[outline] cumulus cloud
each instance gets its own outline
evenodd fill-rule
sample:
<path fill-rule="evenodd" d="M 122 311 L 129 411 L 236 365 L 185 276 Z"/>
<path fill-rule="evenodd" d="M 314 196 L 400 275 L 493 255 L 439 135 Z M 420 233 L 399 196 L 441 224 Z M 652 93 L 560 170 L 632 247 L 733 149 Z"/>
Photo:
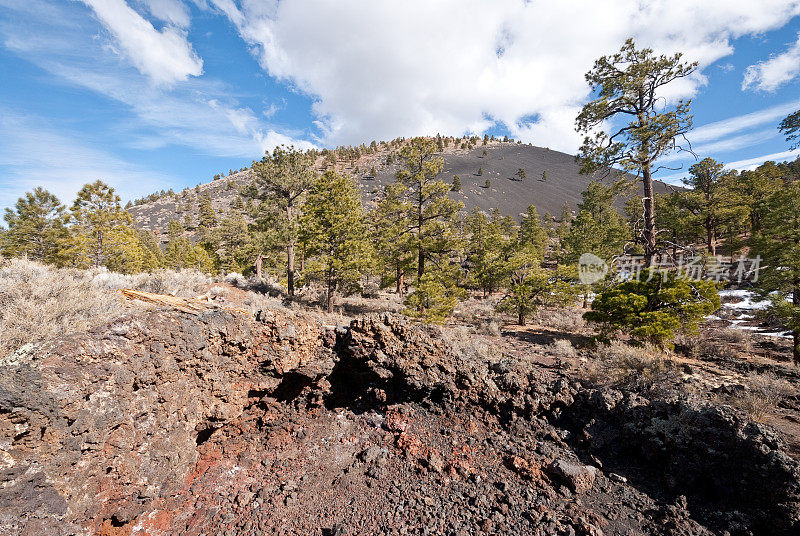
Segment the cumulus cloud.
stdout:
<path fill-rule="evenodd" d="M 123 0 L 80 0 L 92 9 L 97 18 L 111 34 L 125 57 L 143 74 L 147 76 L 157 85 L 169 86 L 193 76 L 200 76 L 203 71 L 203 61 L 197 56 L 187 38 L 185 31 L 172 26 L 157 30 Z M 155 0 L 147 3 L 151 6 L 155 5 L 157 10 L 167 9 L 169 5 L 176 6 L 174 1 Z M 166 16 L 166 12 L 158 11 Z"/>
<path fill-rule="evenodd" d="M 35 64 L 61 82 L 92 91 L 122 105 L 120 113 L 114 117 L 112 130 L 124 130 L 124 146 L 147 150 L 170 146 L 184 146 L 193 148 L 202 155 L 248 159 L 256 158 L 282 142 L 306 148 L 311 147 L 311 143 L 296 140 L 303 133 L 292 129 L 280 129 L 230 96 L 236 92 L 227 82 L 205 76 L 189 79 L 181 84 L 167 88 L 153 85 L 135 69 L 119 62 L 114 54 L 102 49 L 92 37 L 95 23 L 70 6 L 35 0 L 23 4 L 0 0 L 0 6 L 8 4 L 25 24 L 10 24 L 0 19 L 0 39 L 7 49 Z"/>
<path fill-rule="evenodd" d="M 774 56 L 769 59 L 750 66 L 745 70 L 742 85 L 742 90 L 751 89 L 772 92 L 782 85 L 792 80 L 800 75 L 800 32 L 797 41 L 783 52 Z"/>
<path fill-rule="evenodd" d="M 180 0 L 143 0 L 152 16 L 157 18 L 162 21 L 181 28 L 187 28 L 190 24 L 190 14 L 186 5 Z"/>
<path fill-rule="evenodd" d="M 599 55 L 616 51 L 628 36 L 663 53 L 684 52 L 687 58 L 705 67 L 732 53 L 732 39 L 780 27 L 800 12 L 800 0 L 733 0 L 700 3 L 695 0 L 637 0 L 549 2 L 523 2 L 519 0 L 408 0 L 404 2 L 341 0 L 298 0 L 290 2 L 255 0 L 210 0 L 237 28 L 266 71 L 312 97 L 323 143 L 359 143 L 365 140 L 435 132 L 458 134 L 482 131 L 496 123 L 503 123 L 516 138 L 573 152 L 580 141 L 571 127 L 576 111 L 589 95 L 583 75 Z M 706 80 L 700 73 L 672 87 L 667 98 L 690 97 Z"/>

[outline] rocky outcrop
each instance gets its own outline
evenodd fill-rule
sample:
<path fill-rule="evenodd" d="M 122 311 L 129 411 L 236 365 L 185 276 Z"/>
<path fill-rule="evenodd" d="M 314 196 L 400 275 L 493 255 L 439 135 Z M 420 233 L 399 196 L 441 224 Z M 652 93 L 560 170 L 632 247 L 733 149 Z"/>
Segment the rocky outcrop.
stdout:
<path fill-rule="evenodd" d="M 197 461 L 197 447 L 228 421 L 240 415 L 251 399 L 279 388 L 285 374 L 331 359 L 330 351 L 323 347 L 320 325 L 308 319 L 273 311 L 260 313 L 255 320 L 220 311 L 196 316 L 173 312 L 153 312 L 141 316 L 125 318 L 87 334 L 67 337 L 53 343 L 17 352 L 0 364 L 0 479 L 0 533 L 55 534 L 93 533 L 103 523 L 114 526 L 137 518 L 154 500 L 174 494 L 187 485 Z"/>
<path fill-rule="evenodd" d="M 772 429 L 742 419 L 731 410 L 682 400 L 648 400 L 626 391 L 584 389 L 560 370 L 523 359 L 468 357 L 454 353 L 435 329 L 418 327 L 398 315 L 372 315 L 333 330 L 290 310 L 276 309 L 249 316 L 218 311 L 197 315 L 160 311 L 120 319 L 94 331 L 23 349 L 0 363 L 0 534 L 63 535 L 378 533 L 435 526 L 437 533 L 560 534 L 710 534 L 704 526 L 734 534 L 796 534 L 800 510 L 800 470 Z"/>
<path fill-rule="evenodd" d="M 774 430 L 761 424 L 749 421 L 729 407 L 705 404 L 686 399 L 650 400 L 634 394 L 607 389 L 603 390 L 586 390 L 576 394 L 575 403 L 565 410 L 562 421 L 575 432 L 576 445 L 589 455 L 605 461 L 610 470 L 616 469 L 633 483 L 668 501 L 683 500 L 692 515 L 714 527 L 734 533 L 773 534 L 797 534 L 800 529 L 800 463 L 786 454 L 786 445 Z"/>

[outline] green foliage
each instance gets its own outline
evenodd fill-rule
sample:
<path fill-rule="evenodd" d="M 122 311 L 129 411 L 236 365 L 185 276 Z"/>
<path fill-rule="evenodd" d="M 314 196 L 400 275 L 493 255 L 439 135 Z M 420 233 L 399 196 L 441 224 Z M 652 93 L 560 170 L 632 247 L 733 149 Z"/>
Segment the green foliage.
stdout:
<path fill-rule="evenodd" d="M 406 227 L 400 235 L 411 235 L 410 244 L 417 254 L 417 278 L 422 279 L 428 260 L 440 266 L 456 246 L 454 222 L 458 212 L 464 205 L 446 196 L 451 187 L 438 178 L 443 166 L 443 158 L 436 156 L 434 141 L 424 138 L 413 138 L 400 150 L 400 160 L 404 168 L 397 173 L 398 188 L 396 193 L 401 220 Z"/>
<path fill-rule="evenodd" d="M 516 239 L 516 230 L 513 220 L 509 221 L 501 217 L 499 213 L 494 213 L 490 221 L 479 209 L 474 209 L 466 219 L 466 227 L 470 237 L 468 242 L 467 259 L 469 270 L 470 281 L 483 290 L 484 295 L 492 292 L 500 286 L 504 278 L 503 270 L 505 261 L 504 252 L 511 240 Z"/>
<path fill-rule="evenodd" d="M 625 281 L 600 292 L 592 303 L 591 310 L 583 316 L 588 320 L 602 324 L 604 331 L 622 330 L 639 340 L 653 343 L 663 347 L 668 346 L 678 330 L 688 333 L 696 333 L 700 320 L 720 307 L 720 302 L 716 284 L 710 281 L 689 279 L 672 273 L 665 273 L 654 270 L 644 272 L 639 280 Z"/>
<path fill-rule="evenodd" d="M 756 253 L 762 257 L 762 268 L 759 274 L 758 286 L 763 294 L 772 298 L 770 312 L 782 322 L 793 333 L 794 343 L 794 361 L 800 363 L 800 183 L 793 183 L 776 192 L 766 200 L 764 215 L 761 228 L 753 240 L 751 256 Z"/>
<path fill-rule="evenodd" d="M 79 192 L 71 208 L 71 217 L 74 233 L 72 244 L 72 256 L 79 266 L 88 261 L 95 266 L 103 266 L 110 257 L 119 253 L 113 250 L 119 245 L 119 241 L 109 240 L 112 231 L 123 232 L 120 227 L 130 227 L 132 220 L 130 214 L 120 206 L 120 199 L 113 188 L 98 180 L 93 183 L 84 185 Z"/>
<path fill-rule="evenodd" d="M 233 212 L 222 219 L 214 232 L 213 243 L 217 245 L 220 252 L 220 267 L 227 272 L 244 273 L 249 269 L 257 255 L 255 251 L 254 241 L 247 222 L 242 214 Z"/>
<path fill-rule="evenodd" d="M 381 277 L 382 286 L 388 286 L 389 282 L 394 282 L 397 294 L 402 295 L 404 284 L 405 275 L 411 271 L 415 259 L 413 247 L 414 236 L 408 231 L 412 226 L 410 221 L 409 206 L 403 198 L 407 190 L 402 184 L 389 184 L 384 189 L 383 195 L 372 214 L 371 235 L 377 251 L 376 257 L 378 270 Z"/>
<path fill-rule="evenodd" d="M 121 273 L 130 274 L 155 270 L 160 266 L 160 259 L 154 250 L 150 249 L 139 232 L 129 226 L 116 226 L 109 231 L 106 238 L 106 257 L 105 266 L 110 270 Z"/>
<path fill-rule="evenodd" d="M 490 179 L 486 179 L 485 181 L 484 188 L 489 189 L 491 187 L 491 183 Z"/>
<path fill-rule="evenodd" d="M 483 174 L 483 168 L 481 167 L 480 166 L 477 172 L 477 175 L 480 176 L 484 175 Z"/>
<path fill-rule="evenodd" d="M 37 187 L 31 192 L 26 193 L 24 197 L 18 199 L 13 209 L 6 208 L 4 218 L 9 228 L 0 242 L 0 250 L 4 256 L 26 256 L 30 259 L 48 263 L 60 263 L 65 245 L 69 236 L 69 231 L 66 226 L 67 218 L 65 208 L 55 196 L 41 187 Z"/>
<path fill-rule="evenodd" d="M 521 245 L 526 247 L 530 246 L 543 258 L 548 246 L 549 238 L 546 230 L 543 226 L 537 210 L 534 205 L 529 205 L 521 220 L 519 231 L 519 240 Z"/>
<path fill-rule="evenodd" d="M 290 296 L 294 295 L 295 261 L 295 249 L 300 231 L 299 224 L 304 195 L 312 186 L 317 177 L 313 169 L 315 154 L 281 146 L 276 148 L 259 162 L 254 162 L 252 168 L 255 178 L 254 184 L 244 192 L 247 196 L 258 201 L 257 214 L 257 231 L 269 234 L 269 238 L 264 242 L 273 244 L 279 250 L 286 251 L 287 279 L 288 292 Z"/>
<path fill-rule="evenodd" d="M 451 191 L 458 192 L 460 192 L 462 188 L 462 185 L 460 177 L 458 175 L 454 175 L 452 184 Z"/>
<path fill-rule="evenodd" d="M 455 278 L 454 269 L 447 267 L 427 271 L 418 281 L 413 292 L 407 297 L 404 303 L 406 307 L 404 313 L 428 323 L 440 323 L 445 321 L 452 313 L 459 300 L 464 292 L 455 285 Z"/>
<path fill-rule="evenodd" d="M 566 260 L 570 263 L 576 263 L 583 253 L 591 253 L 607 261 L 613 257 L 622 254 L 626 243 L 630 238 L 627 224 L 614 206 L 615 200 L 628 185 L 623 181 L 619 181 L 610 187 L 597 182 L 590 182 L 589 186 L 582 194 L 582 202 L 578 204 L 578 214 L 572 222 L 569 231 L 562 242 L 567 253 Z"/>
<path fill-rule="evenodd" d="M 525 169 L 521 168 L 519 168 L 515 173 L 515 175 L 518 179 L 519 181 L 523 181 L 526 179 L 527 175 Z"/>
<path fill-rule="evenodd" d="M 319 178 L 309 192 L 302 221 L 302 237 L 308 248 L 308 253 L 311 257 L 306 266 L 305 278 L 322 282 L 327 290 L 326 304 L 328 312 L 332 311 L 334 294 L 338 292 L 350 293 L 358 289 L 364 271 L 369 267 L 372 256 L 372 249 L 368 237 L 365 215 L 361 205 L 361 195 L 357 185 L 351 177 L 339 174 L 334 171 L 328 171 Z"/>
<path fill-rule="evenodd" d="M 664 87 L 674 81 L 691 75 L 697 68 L 697 63 L 682 63 L 681 54 L 656 56 L 651 49 L 637 49 L 632 39 L 628 39 L 617 54 L 600 57 L 586 75 L 591 91 L 598 96 L 585 105 L 576 119 L 576 130 L 586 135 L 579 154 L 582 162 L 582 172 L 590 173 L 603 169 L 619 168 L 639 174 L 642 178 L 645 193 L 643 232 L 645 254 L 650 260 L 656 251 L 656 235 L 652 167 L 655 161 L 679 147 L 676 141 L 691 129 L 692 119 L 689 113 L 690 102 L 681 100 L 674 107 L 664 108 L 659 99 Z M 615 125 L 610 132 L 603 131 L 610 125 Z M 622 116 L 625 121 L 614 121 Z"/>
<path fill-rule="evenodd" d="M 164 254 L 164 263 L 166 267 L 177 270 L 187 268 L 197 269 L 203 272 L 212 272 L 214 268 L 214 264 L 213 260 L 205 248 L 198 244 L 193 244 L 187 237 L 177 237 L 169 241 L 166 246 Z"/>
<path fill-rule="evenodd" d="M 680 193 L 681 206 L 687 210 L 690 216 L 685 224 L 691 226 L 700 226 L 705 230 L 707 251 L 712 255 L 716 255 L 717 240 L 727 226 L 743 220 L 746 216 L 746 210 L 742 198 L 734 187 L 734 182 L 738 175 L 734 172 L 724 172 L 724 165 L 710 158 L 706 158 L 689 168 L 691 176 L 683 181 L 691 190 Z"/>
<path fill-rule="evenodd" d="M 198 214 L 198 228 L 204 240 L 208 240 L 213 230 L 218 225 L 218 220 L 212 205 L 212 201 L 209 193 L 207 192 L 200 196 Z"/>
<path fill-rule="evenodd" d="M 563 266 L 553 270 L 542 267 L 541 253 L 534 246 L 518 241 L 511 245 L 503 268 L 508 281 L 507 293 L 498 304 L 498 311 L 516 314 L 519 325 L 525 325 L 527 317 L 540 306 L 565 305 L 574 301 L 576 295 L 575 280 L 575 271 Z"/>
<path fill-rule="evenodd" d="M 786 142 L 794 142 L 791 146 L 792 150 L 800 146 L 800 109 L 782 120 L 779 126 L 780 132 L 786 136 Z"/>

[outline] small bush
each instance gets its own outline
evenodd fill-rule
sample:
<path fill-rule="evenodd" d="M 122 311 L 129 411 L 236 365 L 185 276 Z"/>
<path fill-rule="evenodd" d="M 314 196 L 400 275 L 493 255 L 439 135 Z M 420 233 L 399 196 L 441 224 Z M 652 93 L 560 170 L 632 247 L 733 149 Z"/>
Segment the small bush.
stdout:
<path fill-rule="evenodd" d="M 566 339 L 558 339 L 548 346 L 548 352 L 555 357 L 559 359 L 568 360 L 574 359 L 577 357 L 577 353 L 571 342 Z"/>
<path fill-rule="evenodd" d="M 760 422 L 770 413 L 775 410 L 782 401 L 796 394 L 795 390 L 788 382 L 769 373 L 754 375 L 747 380 L 744 391 L 731 398 L 731 404 L 745 412 L 753 421 Z"/>

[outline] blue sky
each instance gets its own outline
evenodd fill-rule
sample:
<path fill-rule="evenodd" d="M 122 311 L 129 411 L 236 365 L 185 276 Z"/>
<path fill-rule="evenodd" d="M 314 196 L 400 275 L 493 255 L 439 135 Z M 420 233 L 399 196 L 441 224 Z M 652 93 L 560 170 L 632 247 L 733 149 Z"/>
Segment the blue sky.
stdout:
<path fill-rule="evenodd" d="M 574 153 L 581 139 L 573 131 L 574 116 L 589 96 L 583 75 L 598 55 L 614 52 L 628 36 L 665 54 L 680 50 L 702 67 L 695 76 L 669 89 L 666 100 L 692 97 L 696 128 L 690 138 L 700 157 L 710 156 L 741 169 L 755 166 L 764 160 L 793 158 L 776 127 L 781 118 L 800 107 L 800 0 L 721 0 L 713 3 L 690 0 L 574 0 L 554 1 L 490 0 L 387 1 L 319 0 L 0 0 L 0 207 L 9 206 L 25 191 L 42 184 L 68 202 L 83 183 L 103 178 L 128 199 L 166 188 L 179 189 L 209 180 L 213 174 L 246 165 L 279 143 L 324 147 L 421 134 L 506 134 L 537 145 Z M 662 177 L 678 182 L 693 160 L 678 157 L 663 163 L 684 170 L 660 172 Z"/>

